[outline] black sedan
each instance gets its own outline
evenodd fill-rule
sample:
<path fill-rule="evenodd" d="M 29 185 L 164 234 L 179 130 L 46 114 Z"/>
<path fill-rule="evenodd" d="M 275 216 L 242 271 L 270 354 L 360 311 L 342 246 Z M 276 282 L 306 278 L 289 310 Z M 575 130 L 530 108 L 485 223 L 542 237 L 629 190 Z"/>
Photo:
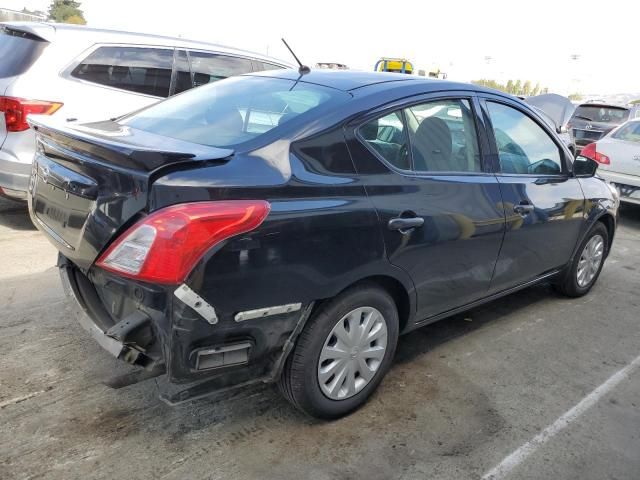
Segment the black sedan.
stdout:
<path fill-rule="evenodd" d="M 363 404 L 379 384 L 391 364 L 400 334 L 542 281 L 550 281 L 567 296 L 585 295 L 597 280 L 615 234 L 617 199 L 608 186 L 594 175 L 597 162 L 572 156 L 551 128 L 526 104 L 508 95 L 470 85 L 396 74 L 291 70 L 236 77 L 193 90 L 116 120 L 80 125 L 61 125 L 33 118 L 38 143 L 28 200 L 33 221 L 60 251 L 59 266 L 63 283 L 79 313 L 79 320 L 109 352 L 123 360 L 169 378 L 161 398 L 173 404 L 219 390 L 256 382 L 277 382 L 283 394 L 300 410 L 323 419 L 343 416 Z"/>

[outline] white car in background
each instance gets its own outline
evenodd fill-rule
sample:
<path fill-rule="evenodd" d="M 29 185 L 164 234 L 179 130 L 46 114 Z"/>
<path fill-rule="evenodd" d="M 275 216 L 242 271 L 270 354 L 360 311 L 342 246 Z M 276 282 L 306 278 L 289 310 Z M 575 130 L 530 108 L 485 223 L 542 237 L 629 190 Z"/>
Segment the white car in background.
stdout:
<path fill-rule="evenodd" d="M 292 67 L 288 63 L 258 54 L 207 43 L 169 37 L 104 30 L 61 24 L 30 22 L 0 22 L 0 194 L 15 199 L 26 199 L 36 139 L 26 120 L 29 114 L 54 115 L 70 122 L 89 122 L 118 117 L 194 87 L 232 76 L 257 71 Z"/>
<path fill-rule="evenodd" d="M 584 147 L 579 155 L 595 160 L 599 164 L 598 175 L 604 179 L 618 190 L 621 202 L 640 204 L 640 118 L 624 123 L 599 140 Z"/>

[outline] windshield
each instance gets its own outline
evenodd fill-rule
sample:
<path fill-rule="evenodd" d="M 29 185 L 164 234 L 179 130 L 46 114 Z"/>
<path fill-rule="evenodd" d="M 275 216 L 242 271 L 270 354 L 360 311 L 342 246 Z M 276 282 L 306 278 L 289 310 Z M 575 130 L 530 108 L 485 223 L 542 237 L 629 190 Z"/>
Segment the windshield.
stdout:
<path fill-rule="evenodd" d="M 14 30 L 0 26 L 0 78 L 7 78 L 22 74 L 28 70 L 41 54 L 48 43 L 30 34 Z"/>
<path fill-rule="evenodd" d="M 119 123 L 142 130 L 178 139 L 210 146 L 227 147 L 251 140 L 297 117 L 326 104 L 344 101 L 350 97 L 347 93 L 337 90 L 317 85 L 283 79 L 247 76 L 227 79 L 188 91 L 121 119 Z"/>
<path fill-rule="evenodd" d="M 582 105 L 577 107 L 577 108 L 573 116 L 581 119 L 601 123 L 620 124 L 626 121 L 629 116 L 629 110 L 621 108 L 593 105 Z"/>

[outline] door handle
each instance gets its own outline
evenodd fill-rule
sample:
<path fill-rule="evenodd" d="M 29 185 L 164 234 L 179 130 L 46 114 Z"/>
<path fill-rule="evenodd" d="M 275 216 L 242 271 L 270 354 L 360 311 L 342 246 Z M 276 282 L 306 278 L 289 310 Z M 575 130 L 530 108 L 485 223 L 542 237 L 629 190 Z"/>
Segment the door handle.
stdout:
<path fill-rule="evenodd" d="M 424 218 L 420 217 L 411 217 L 407 218 L 401 217 L 390 219 L 388 223 L 388 229 L 400 231 L 400 233 L 407 233 L 409 230 L 423 226 L 424 222 Z"/>
<path fill-rule="evenodd" d="M 520 204 L 513 207 L 513 211 L 518 214 L 524 216 L 534 211 L 535 207 L 531 204 Z"/>

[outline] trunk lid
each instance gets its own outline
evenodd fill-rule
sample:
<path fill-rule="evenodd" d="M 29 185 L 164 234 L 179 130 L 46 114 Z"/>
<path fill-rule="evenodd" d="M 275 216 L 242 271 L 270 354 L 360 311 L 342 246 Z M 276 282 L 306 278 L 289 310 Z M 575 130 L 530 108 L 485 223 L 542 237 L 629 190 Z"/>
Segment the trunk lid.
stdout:
<path fill-rule="evenodd" d="M 597 142 L 597 150 L 602 153 L 608 156 L 610 160 L 610 165 L 602 165 L 598 168 L 618 173 L 635 176 L 640 176 L 640 143 L 636 142 L 612 138 L 609 136 Z"/>
<path fill-rule="evenodd" d="M 30 214 L 35 224 L 65 256 L 86 272 L 100 253 L 121 229 L 147 210 L 149 188 L 154 178 L 161 172 L 174 168 L 196 167 L 204 162 L 226 162 L 234 151 L 205 146 L 157 135 L 123 126 L 111 121 L 80 125 L 57 124 L 50 117 L 30 117 L 30 122 L 36 133 L 37 146 L 28 195 Z"/>

